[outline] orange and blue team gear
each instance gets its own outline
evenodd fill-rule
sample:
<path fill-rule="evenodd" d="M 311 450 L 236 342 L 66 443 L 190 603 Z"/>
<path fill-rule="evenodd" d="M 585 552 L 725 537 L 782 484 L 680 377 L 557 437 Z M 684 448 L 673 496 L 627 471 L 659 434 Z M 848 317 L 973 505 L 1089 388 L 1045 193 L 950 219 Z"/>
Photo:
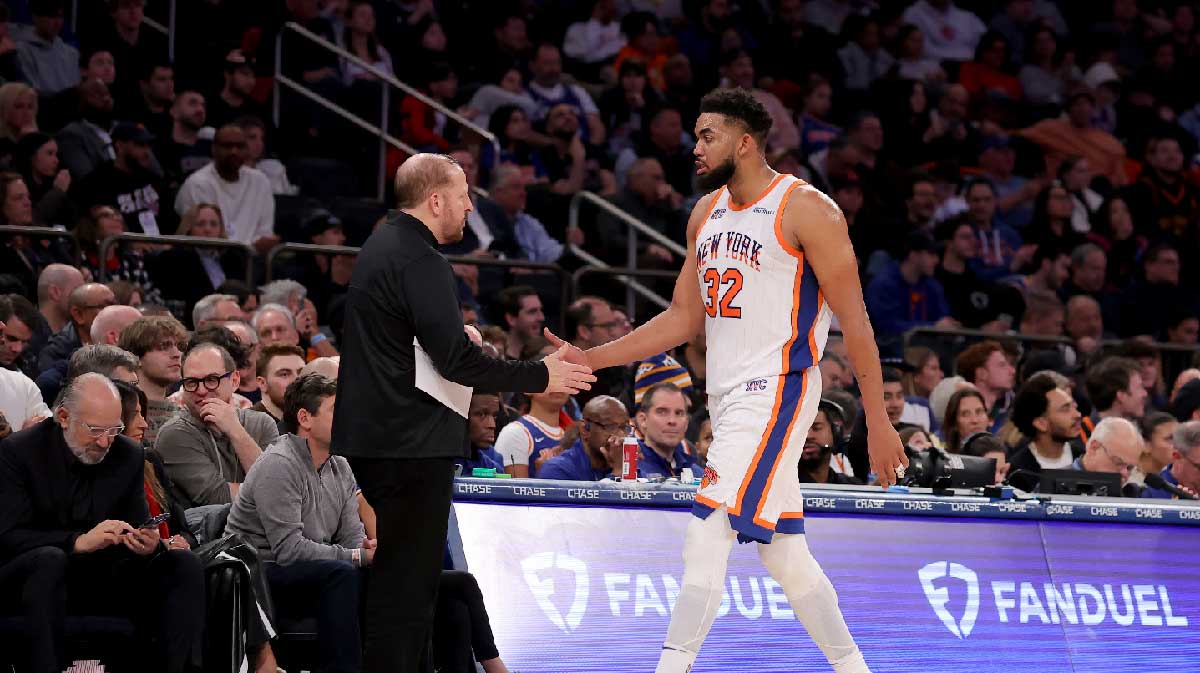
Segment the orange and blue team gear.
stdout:
<path fill-rule="evenodd" d="M 803 533 L 803 497 L 792 466 L 802 451 L 807 429 L 815 417 L 821 393 L 821 380 L 817 367 L 832 317 L 807 256 L 786 240 L 783 231 L 783 214 L 793 192 L 813 189 L 792 176 L 780 176 L 757 199 L 746 204 L 734 204 L 725 188 L 718 191 L 697 237 L 697 273 L 705 300 L 709 367 L 707 380 L 714 433 L 708 467 L 692 512 L 703 519 L 724 505 L 740 540 L 769 542 L 774 534 Z"/>
<path fill-rule="evenodd" d="M 694 385 L 688 370 L 668 353 L 664 352 L 646 359 L 639 366 L 636 371 L 634 389 L 634 403 L 640 405 L 645 394 L 653 386 L 664 383 L 672 383 L 681 389 L 690 398 Z"/>

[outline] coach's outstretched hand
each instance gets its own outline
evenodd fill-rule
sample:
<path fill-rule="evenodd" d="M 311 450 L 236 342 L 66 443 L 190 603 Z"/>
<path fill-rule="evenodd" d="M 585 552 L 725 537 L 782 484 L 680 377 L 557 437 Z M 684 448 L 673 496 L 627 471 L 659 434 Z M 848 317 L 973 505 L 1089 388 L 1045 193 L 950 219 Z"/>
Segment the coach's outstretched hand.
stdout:
<path fill-rule="evenodd" d="M 903 445 L 894 427 L 889 423 L 882 423 L 868 428 L 868 450 L 871 469 L 877 476 L 878 484 L 885 489 L 898 482 L 897 468 L 907 468 L 909 464 Z"/>
<path fill-rule="evenodd" d="M 590 370 L 594 368 L 586 352 L 570 343 L 563 340 L 557 336 L 548 328 L 544 328 L 544 335 L 551 345 L 561 350 L 566 349 L 563 359 L 567 362 L 585 366 Z"/>
<path fill-rule="evenodd" d="M 574 394 L 591 388 L 590 384 L 597 381 L 590 367 L 566 360 L 571 347 L 563 344 L 558 350 L 544 358 L 543 362 L 547 368 L 549 375 L 548 384 L 545 393 L 558 393 L 563 392 Z"/>

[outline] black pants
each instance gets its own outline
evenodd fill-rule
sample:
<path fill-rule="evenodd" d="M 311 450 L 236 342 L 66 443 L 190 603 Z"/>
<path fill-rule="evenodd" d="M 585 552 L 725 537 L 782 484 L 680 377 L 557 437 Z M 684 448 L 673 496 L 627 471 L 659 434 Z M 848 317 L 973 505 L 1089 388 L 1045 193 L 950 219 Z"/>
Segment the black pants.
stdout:
<path fill-rule="evenodd" d="M 427 649 L 434 618 L 439 580 L 442 569 L 452 491 L 454 463 L 452 458 L 408 459 L 369 459 L 350 457 L 349 461 L 363 494 L 376 513 L 378 545 L 371 570 L 365 609 L 365 645 L 363 670 L 367 673 L 419 673 L 423 670 L 422 657 L 429 658 Z"/>
<path fill-rule="evenodd" d="M 138 651 L 145 656 L 130 655 L 130 661 L 141 671 L 176 673 L 193 670 L 192 663 L 201 651 L 205 609 L 204 575 L 201 561 L 189 551 L 171 550 L 152 557 L 132 557 L 115 549 L 81 555 L 69 555 L 58 547 L 40 547 L 24 552 L 0 567 L 0 595 L 20 596 L 20 610 L 14 611 L 26 618 L 29 634 L 27 655 L 32 673 L 57 673 L 69 666 L 64 639 L 65 614 L 126 616 L 132 620 L 139 633 Z"/>
<path fill-rule="evenodd" d="M 362 654 L 360 628 L 360 589 L 363 574 L 350 561 L 302 561 L 286 565 L 264 563 L 263 568 L 272 592 L 277 614 L 298 618 L 317 617 L 319 662 L 318 673 L 360 673 L 362 666 Z"/>
<path fill-rule="evenodd" d="M 480 589 L 473 575 L 463 571 L 442 571 L 439 588 L 434 631 L 434 659 L 438 673 L 476 673 L 475 661 L 485 661 L 499 656 Z"/>

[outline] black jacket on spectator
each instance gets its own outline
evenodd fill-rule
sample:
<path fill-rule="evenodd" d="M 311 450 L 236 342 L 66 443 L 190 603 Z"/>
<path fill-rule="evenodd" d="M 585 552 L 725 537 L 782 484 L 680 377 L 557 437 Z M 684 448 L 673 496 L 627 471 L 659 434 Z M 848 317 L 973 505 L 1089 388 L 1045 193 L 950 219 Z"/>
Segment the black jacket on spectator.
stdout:
<path fill-rule="evenodd" d="M 483 391 L 542 391 L 549 377 L 545 366 L 538 362 L 510 362 L 491 358 L 466 338 L 456 295 L 456 284 L 449 262 L 435 249 L 436 238 L 422 222 L 399 210 L 366 241 L 356 263 L 346 301 L 340 381 L 333 430 L 333 453 L 366 458 L 415 458 L 466 457 L 466 419 L 415 386 L 415 341 L 420 343 L 443 378 Z"/>
<path fill-rule="evenodd" d="M 186 325 L 191 325 L 191 313 L 195 303 L 205 296 L 216 292 L 217 288 L 213 285 L 201 261 L 200 252 L 193 248 L 172 248 L 146 260 L 146 267 L 154 284 L 167 299 L 167 307 Z M 222 253 L 218 258 L 227 280 L 244 280 L 245 270 L 243 253 L 235 250 Z"/>
<path fill-rule="evenodd" d="M 952 273 L 947 270 L 940 264 L 935 273 L 935 277 L 944 289 L 951 315 L 958 319 L 965 327 L 975 329 L 1006 314 L 1014 325 L 1018 322 L 1024 310 L 1023 301 L 1019 292 L 1009 287 L 988 282 L 980 278 L 969 268 L 959 274 Z"/>
<path fill-rule="evenodd" d="M 38 368 L 40 372 L 51 368 L 56 362 L 68 360 L 75 351 L 82 347 L 82 343 L 74 324 L 69 322 L 64 328 L 51 337 L 49 341 L 39 354 L 38 359 Z"/>
<path fill-rule="evenodd" d="M 1019 470 L 1025 470 L 1030 472 L 1039 473 L 1043 470 L 1030 449 L 1030 443 L 1027 439 L 1017 445 L 1008 458 L 1010 475 Z M 1080 440 L 1073 440 L 1067 443 L 1074 459 L 1080 457 L 1084 452 L 1084 448 Z"/>
<path fill-rule="evenodd" d="M 137 526 L 148 518 L 143 481 L 143 450 L 131 439 L 122 436 L 115 438 L 105 459 L 94 465 L 83 465 L 72 454 L 55 419 L 51 417 L 0 442 L 0 512 L 0 565 L 23 552 L 42 546 L 52 546 L 71 553 L 76 539 L 104 520 L 115 519 Z M 134 554 L 121 544 L 95 553 L 130 557 Z"/>

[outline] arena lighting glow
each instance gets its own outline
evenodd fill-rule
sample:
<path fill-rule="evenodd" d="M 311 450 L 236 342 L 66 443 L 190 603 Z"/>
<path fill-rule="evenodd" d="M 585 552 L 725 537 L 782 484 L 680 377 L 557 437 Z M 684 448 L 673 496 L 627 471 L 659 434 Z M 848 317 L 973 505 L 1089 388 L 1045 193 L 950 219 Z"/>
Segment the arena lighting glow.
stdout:
<path fill-rule="evenodd" d="M 926 516 L 821 513 L 810 510 L 805 521 L 811 547 L 837 589 L 847 621 L 875 673 L 961 673 L 985 670 L 996 673 L 1096 673 L 1153 670 L 1157 673 L 1193 673 L 1200 635 L 1200 538 L 1195 528 L 1173 525 L 957 518 Z M 643 672 L 653 669 L 682 573 L 679 544 L 691 514 L 675 509 L 507 505 L 458 502 L 455 507 L 466 558 L 483 591 L 500 651 L 511 667 L 526 673 Z M 796 621 L 780 588 L 763 568 L 752 544 L 734 546 L 719 616 L 694 668 L 694 673 L 770 673 L 829 670 L 824 658 Z"/>

